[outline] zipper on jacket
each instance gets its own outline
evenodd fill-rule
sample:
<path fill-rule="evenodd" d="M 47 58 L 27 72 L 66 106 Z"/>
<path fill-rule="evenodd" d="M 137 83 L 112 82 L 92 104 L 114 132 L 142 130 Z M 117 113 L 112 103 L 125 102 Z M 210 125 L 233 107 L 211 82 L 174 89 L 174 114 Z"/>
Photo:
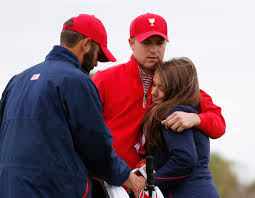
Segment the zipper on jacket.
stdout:
<path fill-rule="evenodd" d="M 148 93 L 145 93 L 143 99 L 143 108 L 147 107 L 146 106 L 147 94 Z"/>
<path fill-rule="evenodd" d="M 152 79 L 150 80 L 149 78 L 150 81 L 148 85 L 147 86 L 149 87 L 145 87 L 145 83 L 146 84 L 143 79 L 142 77 L 142 73 L 140 72 L 143 72 L 144 73 L 142 69 L 141 70 L 139 66 L 138 65 L 139 69 L 140 76 L 140 80 L 139 85 L 141 81 L 142 84 L 144 93 L 143 100 L 143 108 L 146 108 L 146 101 L 148 97 L 147 98 L 147 93 L 149 89 L 151 81 L 152 81 Z"/>

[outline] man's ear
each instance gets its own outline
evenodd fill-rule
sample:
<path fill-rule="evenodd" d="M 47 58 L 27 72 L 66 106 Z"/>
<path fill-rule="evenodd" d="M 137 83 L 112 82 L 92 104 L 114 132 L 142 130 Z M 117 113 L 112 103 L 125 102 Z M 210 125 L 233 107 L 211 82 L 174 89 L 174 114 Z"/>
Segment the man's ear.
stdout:
<path fill-rule="evenodd" d="M 134 50 L 134 46 L 135 40 L 134 38 L 129 38 L 129 40 L 128 41 L 130 46 L 132 50 Z"/>
<path fill-rule="evenodd" d="M 84 53 L 88 53 L 90 51 L 91 47 L 91 39 L 89 38 L 84 38 L 81 43 L 81 49 Z"/>

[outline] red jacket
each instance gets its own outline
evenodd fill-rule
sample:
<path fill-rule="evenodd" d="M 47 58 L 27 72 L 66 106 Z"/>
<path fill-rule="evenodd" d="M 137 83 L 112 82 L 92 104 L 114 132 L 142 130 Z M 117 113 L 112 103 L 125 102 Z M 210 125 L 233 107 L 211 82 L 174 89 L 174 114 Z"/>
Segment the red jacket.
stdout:
<path fill-rule="evenodd" d="M 121 158 L 125 160 L 132 170 L 141 159 L 134 146 L 137 142 L 139 131 L 139 126 L 142 119 L 147 111 L 151 101 L 151 85 L 147 93 L 146 107 L 143 108 L 144 93 L 143 86 L 138 67 L 138 64 L 132 55 L 129 62 L 109 68 L 103 71 L 99 71 L 91 78 L 96 85 L 99 91 L 102 102 L 104 119 L 112 134 L 114 139 L 113 142 L 113 146 L 116 152 Z M 199 114 L 201 121 L 199 128 L 208 136 L 212 138 L 217 138 L 221 136 L 225 133 L 225 121 L 221 114 L 221 108 L 213 104 L 210 96 L 201 90 L 201 97 L 200 101 L 201 105 L 201 114 Z"/>

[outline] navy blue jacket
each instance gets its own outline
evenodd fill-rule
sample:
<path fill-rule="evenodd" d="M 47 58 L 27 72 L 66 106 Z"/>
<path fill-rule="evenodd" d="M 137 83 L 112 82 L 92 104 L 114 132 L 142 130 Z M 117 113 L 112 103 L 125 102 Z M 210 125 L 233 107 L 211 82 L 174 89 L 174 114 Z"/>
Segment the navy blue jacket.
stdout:
<path fill-rule="evenodd" d="M 181 133 L 177 133 L 170 130 L 166 130 L 165 127 L 162 127 L 161 134 L 162 140 L 166 148 L 164 151 L 160 151 L 156 150 L 154 154 L 154 169 L 157 171 L 154 175 L 154 184 L 160 188 L 165 197 L 176 198 L 219 198 L 219 195 L 213 182 L 211 174 L 208 166 L 210 154 L 210 143 L 208 137 L 206 136 L 195 128 L 187 129 Z M 170 114 L 176 111 L 180 111 L 198 113 L 195 109 L 189 106 L 179 105 L 171 110 Z"/>
<path fill-rule="evenodd" d="M 0 110 L 0 198 L 80 198 L 91 197 L 91 182 L 90 178 L 91 172 L 102 178 L 110 184 L 118 186 L 123 184 L 128 177 L 130 170 L 126 163 L 116 155 L 112 147 L 113 138 L 102 117 L 101 102 L 97 89 L 88 75 L 80 69 L 80 65 L 77 57 L 64 47 L 59 46 L 55 46 L 43 62 L 13 77 L 4 91 L 1 99 Z"/>

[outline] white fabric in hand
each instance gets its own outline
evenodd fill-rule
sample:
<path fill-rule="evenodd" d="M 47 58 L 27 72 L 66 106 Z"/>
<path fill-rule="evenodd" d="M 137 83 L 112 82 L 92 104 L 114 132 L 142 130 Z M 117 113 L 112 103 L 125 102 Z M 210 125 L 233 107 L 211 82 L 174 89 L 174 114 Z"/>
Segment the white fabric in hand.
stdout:
<path fill-rule="evenodd" d="M 125 189 L 122 187 L 121 186 L 119 187 L 111 185 L 107 184 L 109 183 L 104 182 L 104 184 L 108 193 L 109 197 L 112 198 L 129 198 L 129 196 Z"/>

